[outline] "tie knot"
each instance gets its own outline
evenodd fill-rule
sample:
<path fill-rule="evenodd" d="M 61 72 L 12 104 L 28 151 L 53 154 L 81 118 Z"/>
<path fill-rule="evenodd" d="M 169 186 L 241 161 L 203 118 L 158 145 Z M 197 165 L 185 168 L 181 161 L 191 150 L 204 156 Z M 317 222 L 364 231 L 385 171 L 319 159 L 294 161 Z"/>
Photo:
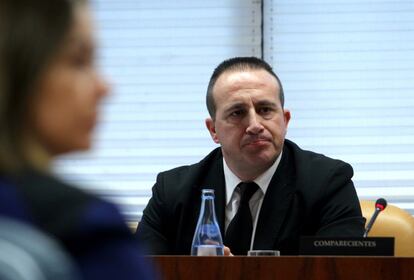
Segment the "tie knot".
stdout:
<path fill-rule="evenodd" d="M 254 193 L 257 191 L 258 187 L 258 185 L 254 182 L 241 182 L 238 186 L 238 187 L 240 190 L 241 197 L 240 199 L 240 203 L 244 203 L 249 202 Z"/>

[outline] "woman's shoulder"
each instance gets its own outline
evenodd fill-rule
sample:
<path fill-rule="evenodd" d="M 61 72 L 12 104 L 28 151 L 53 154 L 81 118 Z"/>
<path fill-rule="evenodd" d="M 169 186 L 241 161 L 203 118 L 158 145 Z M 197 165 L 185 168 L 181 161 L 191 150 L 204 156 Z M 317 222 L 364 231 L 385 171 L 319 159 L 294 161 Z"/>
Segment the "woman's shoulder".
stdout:
<path fill-rule="evenodd" d="M 108 230 L 124 231 L 129 229 L 125 225 L 123 219 L 116 206 L 65 182 L 52 175 L 36 171 L 30 170 L 23 173 L 18 176 L 14 177 L 13 181 L 25 204 L 33 219 L 33 223 L 37 225 L 42 229 L 61 239 L 72 238 L 72 235 L 86 234 L 99 231 Z"/>
<path fill-rule="evenodd" d="M 126 225 L 122 216 L 115 205 L 86 192 L 59 179 L 49 174 L 39 172 L 29 171 L 20 174 L 9 181 L 16 189 L 23 204 L 32 218 L 33 224 L 45 232 L 55 237 L 78 263 L 81 271 L 86 279 L 128 279 L 140 276 L 143 279 L 154 279 L 152 267 L 147 261 L 141 258 L 140 246 Z"/>

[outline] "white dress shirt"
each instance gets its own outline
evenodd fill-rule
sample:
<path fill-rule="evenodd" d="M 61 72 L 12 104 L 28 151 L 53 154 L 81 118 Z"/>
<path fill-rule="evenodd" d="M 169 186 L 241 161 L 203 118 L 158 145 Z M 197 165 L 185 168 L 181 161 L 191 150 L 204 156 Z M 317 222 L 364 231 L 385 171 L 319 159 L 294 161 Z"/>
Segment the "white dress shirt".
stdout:
<path fill-rule="evenodd" d="M 253 228 L 251 243 L 250 248 L 252 248 L 254 240 L 257 223 L 258 218 L 263 200 L 265 194 L 272 178 L 281 160 L 282 152 L 271 167 L 253 181 L 260 187 L 253 195 L 249 203 L 249 206 L 252 214 Z M 225 230 L 227 230 L 228 226 L 233 218 L 236 214 L 239 206 L 240 200 L 240 193 L 238 188 L 236 189 L 237 185 L 242 181 L 231 171 L 223 156 L 223 164 L 225 181 L 226 189 L 226 197 L 225 220 Z"/>

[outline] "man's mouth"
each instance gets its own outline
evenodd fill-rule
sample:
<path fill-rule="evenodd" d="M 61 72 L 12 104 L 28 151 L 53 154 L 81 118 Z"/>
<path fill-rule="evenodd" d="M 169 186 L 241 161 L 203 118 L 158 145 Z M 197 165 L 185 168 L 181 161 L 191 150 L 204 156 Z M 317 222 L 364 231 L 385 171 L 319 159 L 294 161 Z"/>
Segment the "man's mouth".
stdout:
<path fill-rule="evenodd" d="M 268 144 L 270 141 L 269 139 L 262 137 L 258 138 L 250 139 L 246 141 L 245 142 L 243 146 L 259 146 Z"/>

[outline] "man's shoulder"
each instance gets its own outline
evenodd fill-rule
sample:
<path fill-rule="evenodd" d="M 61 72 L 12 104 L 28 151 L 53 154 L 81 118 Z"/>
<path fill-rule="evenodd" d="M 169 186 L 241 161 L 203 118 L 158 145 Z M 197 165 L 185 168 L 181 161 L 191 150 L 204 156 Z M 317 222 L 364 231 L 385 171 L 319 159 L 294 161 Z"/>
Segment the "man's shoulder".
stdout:
<path fill-rule="evenodd" d="M 213 165 L 219 164 L 222 159 L 222 154 L 220 148 L 216 148 L 208 154 L 208 155 L 198 162 L 193 164 L 176 167 L 159 173 L 158 176 L 166 177 L 170 179 L 173 178 L 184 180 L 187 180 L 193 177 L 197 178 L 204 175 Z"/>
<path fill-rule="evenodd" d="M 332 158 L 316 152 L 301 149 L 297 145 L 290 141 L 287 141 L 285 150 L 287 155 L 284 166 L 286 167 L 284 174 L 289 173 L 289 177 L 292 183 L 296 186 L 296 190 L 304 193 L 303 196 L 312 201 L 311 197 L 316 201 L 320 199 L 322 194 L 329 194 L 340 193 L 340 189 L 344 186 L 349 186 L 352 182 L 352 178 L 354 173 L 351 165 L 341 160 Z"/>
<path fill-rule="evenodd" d="M 332 169 L 341 168 L 347 169 L 351 172 L 353 172 L 351 165 L 347 163 L 342 160 L 333 158 L 320 153 L 308 150 L 303 149 L 295 143 L 291 141 L 286 139 L 285 142 L 285 150 L 288 154 L 295 166 L 301 168 L 299 169 L 311 172 L 326 172 Z"/>

